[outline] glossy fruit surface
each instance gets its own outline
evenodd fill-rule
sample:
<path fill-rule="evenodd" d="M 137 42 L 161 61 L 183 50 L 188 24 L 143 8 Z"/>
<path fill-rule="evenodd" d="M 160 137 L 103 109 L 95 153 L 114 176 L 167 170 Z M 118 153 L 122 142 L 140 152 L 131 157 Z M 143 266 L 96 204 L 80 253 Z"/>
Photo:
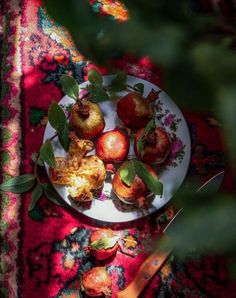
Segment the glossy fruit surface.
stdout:
<path fill-rule="evenodd" d="M 135 204 L 141 199 L 145 199 L 150 193 L 150 192 L 144 182 L 139 176 L 135 175 L 134 179 L 130 186 L 123 182 L 120 175 L 120 170 L 127 165 L 130 161 L 127 161 L 122 164 L 120 168 L 116 172 L 113 178 L 112 183 L 112 188 L 114 192 L 120 200 L 128 204 Z M 147 168 L 152 175 L 157 176 L 154 170 L 148 165 L 146 165 Z"/>
<path fill-rule="evenodd" d="M 94 243 L 101 240 L 108 240 L 116 236 L 111 229 L 98 229 L 94 231 L 93 231 L 90 236 L 90 244 Z M 96 249 L 91 246 L 91 251 L 95 258 L 99 260 L 103 260 L 109 257 L 115 253 L 117 251 L 118 247 L 118 243 L 116 240 L 114 246 L 110 247 L 106 249 L 104 248 L 100 249 Z"/>
<path fill-rule="evenodd" d="M 92 102 L 88 100 L 84 100 L 83 99 L 82 104 L 77 103 L 72 107 L 69 122 L 72 129 L 79 135 L 84 138 L 89 139 L 90 139 L 101 133 L 105 126 L 105 122 L 103 116 L 103 115 L 98 105 L 98 104 Z"/>
<path fill-rule="evenodd" d="M 143 153 L 138 152 L 137 144 L 142 135 L 143 135 L 144 129 L 140 129 L 136 134 L 134 140 L 134 149 L 137 159 L 141 160 L 146 163 L 151 164 L 158 164 L 164 162 L 170 153 L 171 151 L 171 143 L 169 135 L 163 128 L 159 127 L 155 127 L 143 140 L 144 144 L 143 145 Z"/>
<path fill-rule="evenodd" d="M 96 144 L 96 152 L 97 156 L 105 162 L 120 162 L 126 159 L 129 149 L 129 139 L 127 135 L 125 133 L 116 129 L 114 130 L 105 132 L 98 137 Z"/>
<path fill-rule="evenodd" d="M 103 295 L 109 296 L 111 292 L 111 288 L 112 284 L 111 278 L 104 267 L 95 267 L 83 274 L 81 281 L 81 285 L 84 291 L 88 296 L 93 297 L 99 297 Z"/>
<path fill-rule="evenodd" d="M 153 113 L 152 112 L 149 102 L 137 92 L 130 92 L 119 100 L 117 104 L 117 113 L 119 117 L 127 127 L 132 128 L 141 128 L 145 126 L 151 118 Z"/>

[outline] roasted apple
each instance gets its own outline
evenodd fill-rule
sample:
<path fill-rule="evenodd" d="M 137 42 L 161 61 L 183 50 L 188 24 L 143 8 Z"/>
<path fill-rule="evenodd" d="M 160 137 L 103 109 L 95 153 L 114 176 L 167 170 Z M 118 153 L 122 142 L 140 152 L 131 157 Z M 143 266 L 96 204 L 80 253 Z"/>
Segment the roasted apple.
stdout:
<path fill-rule="evenodd" d="M 152 90 L 147 97 L 148 98 L 144 98 L 139 92 L 130 92 L 119 100 L 117 104 L 117 113 L 119 117 L 127 127 L 132 128 L 141 128 L 145 126 L 149 121 L 152 117 L 153 113 L 150 104 L 153 101 L 157 98 L 160 91 L 156 91 Z"/>
<path fill-rule="evenodd" d="M 98 137 L 95 148 L 96 148 L 96 152 L 97 156 L 105 162 L 120 162 L 126 159 L 129 149 L 129 139 L 127 135 L 123 132 L 117 129 L 116 129 L 109 131 L 105 132 Z"/>
<path fill-rule="evenodd" d="M 129 166 L 129 163 L 131 163 L 134 161 L 125 161 L 121 166 L 116 172 L 113 178 L 112 183 L 112 188 L 114 192 L 119 199 L 125 203 L 130 204 L 135 204 L 139 206 L 143 205 L 147 196 L 151 194 L 150 190 L 147 187 L 143 180 L 136 174 L 135 173 L 134 178 L 132 182 L 128 185 L 123 181 L 121 175 L 121 171 Z M 149 172 L 150 174 L 156 178 L 157 178 L 157 175 L 155 171 L 150 167 L 152 166 L 145 164 L 146 168 Z"/>
<path fill-rule="evenodd" d="M 134 140 L 134 149 L 137 159 L 141 160 L 146 163 L 151 164 L 159 164 L 165 161 L 166 157 L 167 158 L 171 151 L 171 143 L 169 135 L 164 129 L 164 128 L 159 127 L 155 127 L 151 129 L 150 129 L 148 133 L 145 135 L 144 133 L 144 129 L 140 129 L 136 134 Z M 140 151 L 138 144 L 140 142 L 142 142 L 142 148 Z"/>
<path fill-rule="evenodd" d="M 103 115 L 98 105 L 98 104 L 92 102 L 88 100 L 83 100 L 78 102 L 72 107 L 69 122 L 72 129 L 79 135 L 84 138 L 89 139 L 93 138 L 94 137 L 99 134 L 103 130 L 105 126 L 105 122 L 103 116 Z"/>
<path fill-rule="evenodd" d="M 104 295 L 107 297 L 111 295 L 111 291 L 112 283 L 111 278 L 104 267 L 95 267 L 84 273 L 81 279 L 81 286 L 82 290 L 89 296 L 92 297 L 99 297 Z"/>
<path fill-rule="evenodd" d="M 109 257 L 115 253 L 119 247 L 118 242 L 119 236 L 115 235 L 113 231 L 109 229 L 98 229 L 94 231 L 93 231 L 90 236 L 90 246 L 91 251 L 95 258 L 99 260 L 103 260 Z"/>

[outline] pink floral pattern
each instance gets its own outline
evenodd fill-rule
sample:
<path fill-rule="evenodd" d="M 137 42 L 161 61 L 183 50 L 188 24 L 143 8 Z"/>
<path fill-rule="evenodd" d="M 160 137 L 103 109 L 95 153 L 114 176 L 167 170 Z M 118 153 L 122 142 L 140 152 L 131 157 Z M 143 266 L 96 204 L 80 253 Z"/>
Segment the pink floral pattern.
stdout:
<path fill-rule="evenodd" d="M 163 104 L 159 99 L 156 105 L 156 118 L 159 124 L 162 126 L 169 132 L 170 138 L 172 142 L 172 148 L 171 153 L 166 163 L 167 168 L 168 167 L 177 167 L 182 161 L 184 156 L 184 152 L 185 146 L 182 140 L 177 136 L 177 132 L 179 124 L 182 120 L 168 110 L 163 107 Z"/>

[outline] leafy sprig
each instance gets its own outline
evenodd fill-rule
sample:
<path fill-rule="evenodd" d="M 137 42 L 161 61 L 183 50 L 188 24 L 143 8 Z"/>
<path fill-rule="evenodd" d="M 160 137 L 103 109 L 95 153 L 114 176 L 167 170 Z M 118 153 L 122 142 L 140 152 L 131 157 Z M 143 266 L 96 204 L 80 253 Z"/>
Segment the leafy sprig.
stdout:
<path fill-rule="evenodd" d="M 155 120 L 153 119 L 149 121 L 140 137 L 139 138 L 137 142 L 137 150 L 139 154 L 140 154 L 142 158 L 144 153 L 145 137 L 149 134 L 150 130 L 151 130 L 155 128 Z"/>
<path fill-rule="evenodd" d="M 91 248 L 94 249 L 99 250 L 104 249 L 108 249 L 114 247 L 119 239 L 119 236 L 115 236 L 113 237 L 109 237 L 111 238 L 106 237 L 98 240 L 93 241 L 90 245 Z"/>
<path fill-rule="evenodd" d="M 155 194 L 158 195 L 162 195 L 163 191 L 163 183 L 159 180 L 157 176 L 152 175 L 144 163 L 140 161 L 136 160 L 132 160 L 123 164 L 119 170 L 119 173 L 122 180 L 126 185 L 130 187 L 133 182 L 136 175 L 140 177 L 144 182 L 149 190 Z"/>

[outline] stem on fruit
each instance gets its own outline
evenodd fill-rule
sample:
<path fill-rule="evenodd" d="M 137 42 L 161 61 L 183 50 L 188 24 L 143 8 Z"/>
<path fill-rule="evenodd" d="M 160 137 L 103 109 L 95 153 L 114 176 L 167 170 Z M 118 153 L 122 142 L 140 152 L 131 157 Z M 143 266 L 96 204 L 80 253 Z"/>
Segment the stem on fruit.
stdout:
<path fill-rule="evenodd" d="M 78 111 L 81 116 L 85 118 L 88 118 L 90 114 L 90 108 L 88 104 L 84 104 L 80 99 L 78 102 L 78 106 L 79 110 Z"/>

